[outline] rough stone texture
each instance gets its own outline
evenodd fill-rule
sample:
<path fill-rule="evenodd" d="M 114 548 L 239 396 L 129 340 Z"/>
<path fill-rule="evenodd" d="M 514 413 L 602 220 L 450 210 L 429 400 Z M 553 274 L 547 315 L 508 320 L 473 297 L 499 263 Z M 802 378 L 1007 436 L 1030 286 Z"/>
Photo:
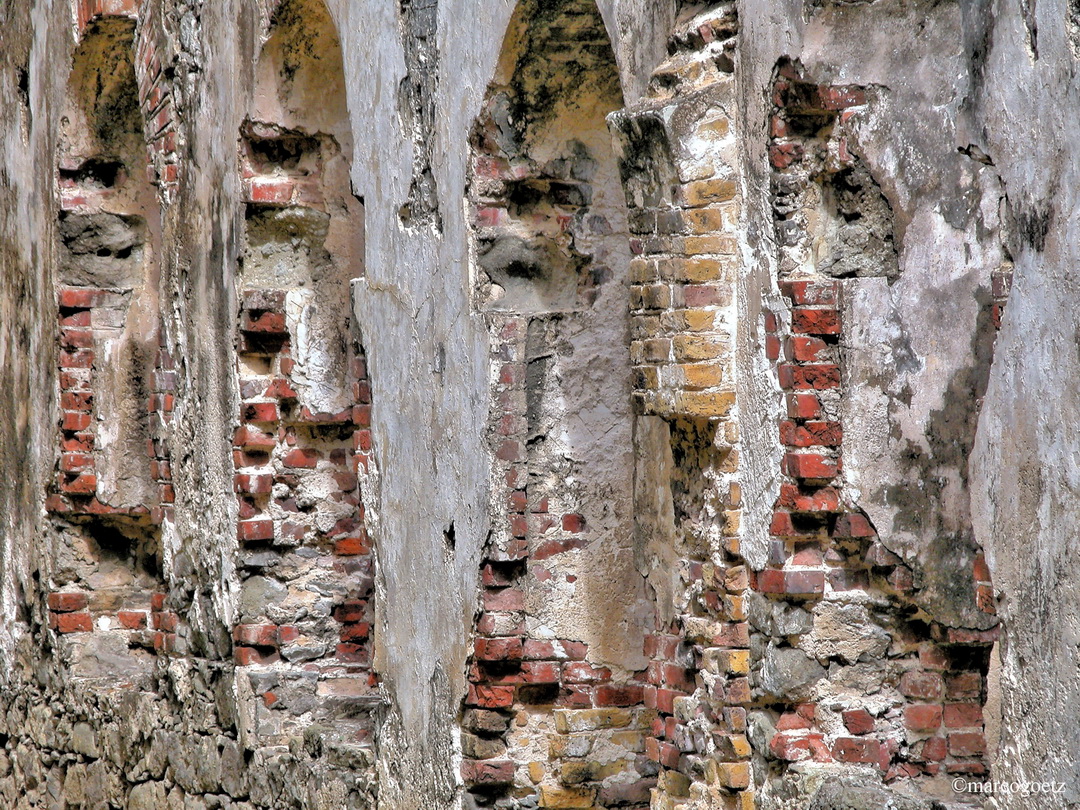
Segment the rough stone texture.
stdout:
<path fill-rule="evenodd" d="M 1047 807 L 1078 803 L 1076 695 L 1072 529 L 1075 518 L 1073 234 L 1076 10 L 1063 0 L 1032 2 L 525 0 L 507 5 L 424 0 L 377 4 L 329 0 L 43 0 L 0 5 L 0 464 L 0 803 L 7 807 L 254 808 L 919 808 L 961 804 L 953 779 L 1058 780 L 1067 786 Z M 1027 807 L 1027 797 L 998 795 L 994 807 Z"/>

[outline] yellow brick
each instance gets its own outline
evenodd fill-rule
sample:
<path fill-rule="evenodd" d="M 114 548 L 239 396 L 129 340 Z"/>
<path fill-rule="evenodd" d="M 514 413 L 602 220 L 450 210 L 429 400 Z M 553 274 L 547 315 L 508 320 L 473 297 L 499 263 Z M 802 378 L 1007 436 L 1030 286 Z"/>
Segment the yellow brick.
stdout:
<path fill-rule="evenodd" d="M 658 787 L 663 791 L 673 797 L 682 798 L 689 796 L 690 780 L 683 774 L 677 771 L 669 770 L 661 771 L 658 781 Z"/>
<path fill-rule="evenodd" d="M 716 313 L 712 311 L 695 309 L 681 311 L 684 328 L 688 331 L 697 332 L 704 331 L 708 331 L 714 328 Z"/>
<path fill-rule="evenodd" d="M 654 391 L 659 389 L 659 376 L 657 366 L 652 366 L 645 365 L 634 367 L 634 384 L 636 389 Z"/>
<path fill-rule="evenodd" d="M 744 597 L 738 594 L 730 594 L 723 597 L 723 605 L 728 618 L 734 621 L 742 621 L 746 619 L 747 614 Z"/>
<path fill-rule="evenodd" d="M 564 788 L 541 785 L 540 790 L 540 806 L 550 808 L 592 808 L 595 791 L 586 789 L 574 788 Z"/>
<path fill-rule="evenodd" d="M 624 728 L 630 725 L 633 716 L 628 708 L 604 708 L 602 709 L 592 709 L 574 710 L 556 709 L 555 714 L 556 729 L 561 733 L 588 731 L 609 728 Z"/>
<path fill-rule="evenodd" d="M 737 248 L 737 242 L 733 236 L 713 234 L 705 236 L 701 235 L 685 237 L 683 241 L 683 254 L 690 255 L 711 254 L 735 256 Z"/>
<path fill-rule="evenodd" d="M 698 207 L 734 199 L 739 191 L 735 179 L 723 179 L 715 178 L 690 183 L 683 187 L 683 197 L 686 205 L 690 207 Z"/>
<path fill-rule="evenodd" d="M 719 418 L 726 416 L 735 402 L 735 394 L 731 392 L 701 392 L 679 391 L 675 399 L 675 408 L 677 413 L 692 416 Z"/>
<path fill-rule="evenodd" d="M 704 209 L 689 210 L 684 213 L 683 219 L 690 232 L 696 234 L 707 234 L 721 229 L 723 225 L 723 211 L 713 208 L 702 208 Z"/>
<path fill-rule="evenodd" d="M 684 381 L 686 388 L 700 389 L 714 387 L 722 384 L 724 376 L 722 366 L 715 363 L 700 363 L 698 364 L 685 364 L 681 366 Z"/>
<path fill-rule="evenodd" d="M 730 127 L 730 123 L 728 117 L 721 117 L 708 121 L 698 125 L 697 130 L 698 134 L 713 134 L 719 137 L 723 137 L 728 134 Z"/>
<path fill-rule="evenodd" d="M 749 674 L 749 652 L 746 650 L 728 650 L 722 652 L 718 658 L 724 668 L 728 673 L 735 674 Z"/>
<path fill-rule="evenodd" d="M 729 483 L 728 501 L 728 505 L 732 507 L 738 507 L 741 503 L 741 486 L 737 483 Z"/>
<path fill-rule="evenodd" d="M 711 770 L 715 778 L 708 780 L 717 782 L 725 787 L 736 789 L 748 788 L 750 775 L 749 762 L 725 763 L 710 762 Z"/>
<path fill-rule="evenodd" d="M 739 801 L 738 810 L 756 810 L 755 794 L 753 790 L 747 790 L 739 793 Z"/>
<path fill-rule="evenodd" d="M 724 531 L 726 534 L 735 535 L 739 533 L 741 525 L 741 511 L 737 510 L 729 510 L 724 512 Z"/>
<path fill-rule="evenodd" d="M 656 266 L 654 260 L 649 260 L 635 256 L 630 263 L 630 270 L 631 282 L 637 284 L 646 283 L 655 280 L 656 276 Z"/>
<path fill-rule="evenodd" d="M 610 738 L 612 743 L 625 749 L 630 752 L 639 753 L 644 751 L 644 734 L 634 731 L 628 731 L 624 732 L 613 732 Z"/>
<path fill-rule="evenodd" d="M 533 784 L 536 784 L 540 782 L 545 774 L 546 770 L 543 764 L 539 762 L 530 762 L 528 766 L 528 775 Z"/>
<path fill-rule="evenodd" d="M 712 360 L 721 356 L 727 347 L 723 340 L 719 339 L 690 334 L 683 334 L 674 336 L 672 343 L 674 350 L 674 356 L 677 361 L 684 362 L 689 362 L 705 360 Z"/>

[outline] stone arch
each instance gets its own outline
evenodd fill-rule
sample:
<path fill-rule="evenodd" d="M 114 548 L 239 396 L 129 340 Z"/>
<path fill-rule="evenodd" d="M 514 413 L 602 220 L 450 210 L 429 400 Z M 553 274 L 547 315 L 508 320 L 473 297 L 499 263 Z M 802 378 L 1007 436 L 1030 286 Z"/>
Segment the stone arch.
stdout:
<path fill-rule="evenodd" d="M 630 256 L 625 198 L 606 117 L 623 106 L 618 69 L 600 12 L 591 0 L 523 1 L 511 17 L 497 67 L 472 131 L 468 199 L 473 241 L 473 304 L 489 326 L 493 359 L 490 439 L 494 458 L 492 509 L 494 531 L 484 560 L 482 598 L 464 725 L 465 778 L 478 804 L 498 804 L 509 789 L 519 797 L 539 790 L 544 804 L 588 799 L 589 806 L 646 802 L 650 782 L 634 769 L 633 736 L 591 725 L 596 708 L 616 707 L 629 725 L 645 715 L 636 675 L 643 667 L 641 624 L 630 618 L 646 610 L 641 577 L 633 566 L 631 511 L 633 456 L 628 312 L 625 298 Z M 519 713 L 537 740 L 550 738 L 554 766 L 542 776 L 516 771 L 514 763 L 532 760 L 515 733 L 505 733 L 511 710 Z M 582 759 L 581 746 L 613 747 L 605 767 Z M 562 724 L 569 717 L 580 717 L 580 727 Z"/>
<path fill-rule="evenodd" d="M 237 664 L 249 670 L 251 688 L 265 697 L 259 709 L 262 741 L 275 745 L 316 722 L 338 743 L 367 744 L 373 727 L 368 707 L 378 702 L 369 649 L 373 565 L 361 498 L 370 449 L 370 393 L 363 350 L 350 296 L 350 280 L 363 274 L 363 204 L 351 191 L 352 144 L 340 43 L 334 22 L 322 0 L 281 0 L 268 17 L 249 106 L 238 139 L 245 226 L 237 276 L 240 287 L 237 361 L 241 406 L 234 447 L 242 588 L 238 621 L 233 637 Z M 311 583 L 317 579 L 321 598 L 313 605 Z"/>

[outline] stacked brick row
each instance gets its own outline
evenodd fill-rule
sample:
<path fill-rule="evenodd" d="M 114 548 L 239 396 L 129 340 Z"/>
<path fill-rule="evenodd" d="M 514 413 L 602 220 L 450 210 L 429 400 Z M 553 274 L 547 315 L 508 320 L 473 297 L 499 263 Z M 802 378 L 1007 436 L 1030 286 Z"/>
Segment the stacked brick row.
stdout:
<path fill-rule="evenodd" d="M 806 616 L 816 616 L 827 605 L 855 607 L 870 593 L 893 602 L 895 615 L 878 629 L 890 638 L 882 652 L 893 675 L 879 695 L 839 693 L 826 702 L 766 703 L 779 711 L 768 754 L 782 763 L 808 760 L 874 768 L 887 780 L 943 774 L 985 773 L 982 707 L 989 648 L 997 633 L 957 630 L 908 620 L 908 606 L 916 585 L 912 571 L 880 542 L 866 515 L 846 502 L 841 482 L 843 467 L 843 433 L 839 418 L 842 377 L 842 284 L 800 261 L 801 240 L 782 240 L 780 289 L 788 308 L 786 318 L 770 312 L 765 319 L 767 356 L 777 363 L 778 380 L 785 393 L 786 416 L 778 428 L 785 449 L 780 496 L 774 509 L 767 567 L 750 577 L 753 590 Z M 778 111 L 771 124 L 770 156 L 774 188 L 790 189 L 810 181 L 806 161 L 841 168 L 854 160 L 843 126 L 867 99 L 862 88 L 811 85 L 791 64 L 782 65 L 773 92 Z M 988 573 L 977 559 L 975 577 L 988 586 Z M 812 629 L 808 624 L 790 631 L 789 640 Z M 776 209 L 781 226 L 791 210 Z M 773 639 L 782 650 L 785 641 Z"/>
<path fill-rule="evenodd" d="M 173 499 L 169 462 L 166 448 L 160 436 L 171 417 L 174 381 L 170 358 L 164 349 L 158 350 L 158 366 L 153 378 L 154 392 L 147 403 L 148 410 L 156 419 L 154 426 L 159 437 L 150 441 L 148 451 L 151 475 L 159 487 L 162 508 L 145 506 L 117 507 L 102 502 L 97 498 L 96 451 L 95 423 L 110 416 L 95 411 L 94 380 L 95 346 L 98 341 L 121 330 L 129 293 L 84 287 L 61 287 L 58 294 L 58 305 L 61 349 L 59 359 L 61 453 L 55 491 L 48 498 L 47 509 L 68 516 L 105 515 L 140 517 L 150 516 L 155 523 L 160 523 Z"/>
<path fill-rule="evenodd" d="M 525 344 L 528 318 L 513 314 L 492 315 L 500 340 L 493 344 L 493 452 L 502 486 L 498 511 L 506 518 L 500 533 L 490 545 L 481 572 L 482 597 L 470 667 L 463 740 L 463 777 L 475 794 L 486 800 L 507 792 L 539 795 L 540 807 L 638 807 L 647 805 L 652 769 L 639 760 L 651 713 L 643 709 L 643 683 L 614 679 L 611 670 L 588 663 L 588 645 L 576 640 L 531 637 L 526 628 L 526 594 L 531 578 L 575 577 L 541 565 L 544 561 L 587 544 L 587 522 L 562 493 L 548 492 L 530 480 L 525 409 Z M 525 711 L 549 738 L 550 766 L 533 763 L 524 769 L 512 758 L 515 735 L 510 722 Z M 595 753 L 609 751 L 613 760 L 598 761 Z"/>
<path fill-rule="evenodd" d="M 634 366 L 635 401 L 641 414 L 667 416 L 679 414 L 720 418 L 726 414 L 734 400 L 730 350 L 733 325 L 727 316 L 736 269 L 735 240 L 731 232 L 737 215 L 737 188 L 733 176 L 714 176 L 677 184 L 674 205 L 631 209 L 632 251 L 636 254 L 631 262 L 632 362 Z M 727 119 L 721 118 L 703 125 L 704 130 L 726 131 Z"/>
<path fill-rule="evenodd" d="M 93 603 L 94 594 L 78 590 L 62 590 L 50 593 L 47 600 L 50 628 L 62 635 L 93 632 L 97 630 L 105 632 L 125 632 L 128 637 L 128 646 L 137 646 L 163 654 L 170 654 L 177 651 L 177 629 L 181 620 L 177 613 L 166 608 L 164 593 L 151 593 L 149 609 L 137 609 L 129 606 L 116 609 L 107 609 Z"/>
<path fill-rule="evenodd" d="M 740 202 L 730 121 L 724 110 L 733 86 L 731 58 L 737 24 L 733 5 L 719 4 L 686 21 L 672 37 L 669 59 L 657 69 L 650 85 L 650 100 L 617 116 L 614 127 L 622 140 L 633 258 L 631 268 L 632 359 L 635 373 L 635 406 L 639 416 L 665 418 L 677 467 L 674 483 L 677 545 L 675 564 L 681 573 L 673 617 L 647 638 L 645 705 L 657 712 L 645 752 L 660 768 L 651 806 L 667 810 L 681 805 L 752 808 L 754 795 L 750 781 L 751 748 L 746 735 L 747 708 L 751 705 L 749 638 L 746 602 L 748 575 L 739 548 L 741 495 L 736 478 L 739 461 L 732 359 L 736 316 L 733 295 L 738 264 L 736 232 Z"/>
<path fill-rule="evenodd" d="M 355 404 L 336 413 L 316 413 L 301 403 L 291 376 L 295 364 L 289 353 L 289 335 L 285 320 L 285 291 L 244 291 L 240 321 L 240 353 L 249 368 L 260 366 L 267 374 L 241 376 L 241 423 L 233 441 L 235 481 L 240 508 L 237 530 L 245 569 L 272 575 L 280 553 L 299 548 L 319 550 L 347 595 L 333 610 L 337 637 L 328 650 L 329 659 L 354 674 L 369 674 L 369 597 L 372 586 L 372 560 L 356 472 L 366 472 L 372 441 L 370 434 L 370 389 L 363 355 L 355 350 L 349 370 Z M 282 647 L 307 640 L 291 623 L 239 624 L 234 634 L 238 662 L 243 665 L 279 663 Z M 301 504 L 306 486 L 330 486 L 337 490 L 328 496 L 330 507 Z M 333 508 L 333 514 L 318 513 Z"/>
<path fill-rule="evenodd" d="M 179 131 L 174 101 L 169 80 L 164 73 L 156 42 L 155 4 L 147 2 L 145 10 L 141 15 L 137 41 L 135 66 L 139 89 L 139 101 L 143 112 L 144 128 L 150 163 L 147 167 L 148 180 L 159 185 L 163 200 L 168 202 L 174 199 L 179 184 Z M 110 0 L 116 3 L 124 2 L 138 6 L 138 0 Z"/>

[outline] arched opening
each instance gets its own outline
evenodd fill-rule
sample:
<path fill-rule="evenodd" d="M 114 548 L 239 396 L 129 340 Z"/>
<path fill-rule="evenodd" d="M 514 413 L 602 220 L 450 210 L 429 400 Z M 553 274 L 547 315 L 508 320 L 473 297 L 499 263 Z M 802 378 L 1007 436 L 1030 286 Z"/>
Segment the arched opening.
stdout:
<path fill-rule="evenodd" d="M 371 613 L 372 567 L 360 487 L 370 448 L 370 395 L 363 352 L 351 305 L 350 280 L 363 274 L 363 203 L 350 191 L 352 144 L 340 43 L 333 20 L 321 0 L 282 0 L 272 12 L 257 64 L 255 90 L 238 138 L 245 225 L 238 277 L 240 288 L 238 371 L 241 401 L 240 424 L 234 443 L 242 588 L 239 625 L 233 630 L 237 663 L 252 668 L 251 685 L 265 700 L 258 708 L 260 733 L 267 742 L 284 740 L 312 722 L 324 724 L 333 737 L 350 744 L 368 739 L 372 725 L 366 707 L 375 701 L 368 643 Z M 274 669 L 271 677 L 260 667 L 283 660 L 295 666 Z"/>
<path fill-rule="evenodd" d="M 169 466 L 161 440 L 164 422 L 172 408 L 171 385 L 161 360 L 157 298 L 159 225 L 158 197 L 147 176 L 147 154 L 134 63 L 135 21 L 126 16 L 99 16 L 88 23 L 74 53 L 59 125 L 57 238 L 60 383 L 60 460 L 55 487 L 47 502 L 50 512 L 59 518 L 52 587 L 80 593 L 66 598 L 83 607 L 75 612 L 56 611 L 50 596 L 55 629 L 62 633 L 101 629 L 133 630 L 120 617 L 139 614 L 146 627 L 152 593 L 161 587 L 160 523 L 171 497 Z M 148 643 L 140 634 L 131 634 L 126 642 L 116 634 L 108 637 L 121 648 Z"/>
<path fill-rule="evenodd" d="M 631 517 L 633 453 L 627 298 L 629 243 L 625 198 L 605 116 L 623 106 L 618 70 L 601 15 L 591 0 L 519 3 L 509 25 L 496 71 L 473 129 L 468 199 L 473 231 L 473 301 L 489 326 L 493 360 L 490 441 L 495 459 L 492 538 L 484 560 L 484 589 L 464 725 L 465 777 L 478 804 L 494 802 L 509 789 L 519 796 L 539 791 L 545 803 L 568 800 L 608 806 L 648 792 L 649 780 L 634 770 L 635 731 L 563 726 L 551 714 L 615 705 L 630 719 L 642 697 L 634 676 L 644 665 L 639 614 L 645 610 L 641 577 L 634 568 Z M 514 767 L 535 757 L 521 747 L 525 737 L 551 741 L 552 765 L 541 778 Z M 593 768 L 578 757 L 592 745 L 609 747 L 607 766 Z M 513 712 L 526 726 L 520 733 L 506 730 Z"/>

